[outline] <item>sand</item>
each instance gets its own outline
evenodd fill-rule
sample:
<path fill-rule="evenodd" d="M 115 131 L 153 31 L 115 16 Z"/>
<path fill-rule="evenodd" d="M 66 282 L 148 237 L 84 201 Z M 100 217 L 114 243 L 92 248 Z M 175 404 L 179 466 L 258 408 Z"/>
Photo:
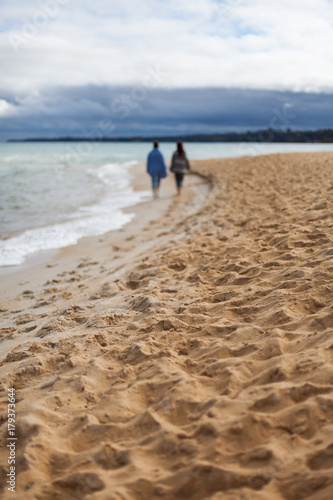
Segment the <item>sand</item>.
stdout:
<path fill-rule="evenodd" d="M 2 498 L 36 499 L 143 500 L 157 499 L 230 500 L 331 500 L 333 496 L 333 310 L 332 299 L 333 281 L 333 153 L 276 155 L 193 162 L 193 169 L 203 177 L 189 176 L 182 198 L 174 197 L 145 227 L 131 233 L 107 235 L 102 243 L 97 239 L 76 250 L 68 250 L 46 267 L 45 263 L 11 275 L 11 287 L 2 276 L 1 381 L 1 476 Z M 7 387 L 16 388 L 16 494 L 6 491 L 7 457 Z M 153 214 L 156 202 L 147 202 L 146 210 Z"/>

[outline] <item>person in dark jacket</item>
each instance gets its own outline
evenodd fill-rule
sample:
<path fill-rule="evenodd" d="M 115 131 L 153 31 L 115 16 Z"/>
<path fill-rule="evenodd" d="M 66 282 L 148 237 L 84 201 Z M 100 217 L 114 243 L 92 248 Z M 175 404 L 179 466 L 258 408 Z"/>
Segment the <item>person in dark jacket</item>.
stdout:
<path fill-rule="evenodd" d="M 184 150 L 182 142 L 177 142 L 177 149 L 173 155 L 172 158 L 170 170 L 174 173 L 176 182 L 177 190 L 178 195 L 180 195 L 184 177 L 187 173 L 190 168 L 190 166 Z"/>
<path fill-rule="evenodd" d="M 150 175 L 152 180 L 152 184 L 153 196 L 156 200 L 159 196 L 160 181 L 167 176 L 167 171 L 163 155 L 158 149 L 159 145 L 158 141 L 154 141 L 154 148 L 149 154 L 147 160 L 147 171 Z"/>

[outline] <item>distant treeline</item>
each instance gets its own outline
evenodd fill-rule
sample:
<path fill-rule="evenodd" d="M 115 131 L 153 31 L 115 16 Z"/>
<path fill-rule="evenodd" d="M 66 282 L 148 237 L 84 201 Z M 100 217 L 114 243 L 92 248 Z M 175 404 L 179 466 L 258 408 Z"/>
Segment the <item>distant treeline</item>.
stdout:
<path fill-rule="evenodd" d="M 270 128 L 256 131 L 236 132 L 232 132 L 220 134 L 200 134 L 182 135 L 164 136 L 144 137 L 140 136 L 130 137 L 92 137 L 94 136 L 74 137 L 42 138 L 34 138 L 18 140 L 11 139 L 6 142 L 101 142 L 151 142 L 157 139 L 161 142 L 175 142 L 179 141 L 186 142 L 246 142 L 295 143 L 333 143 L 333 129 L 323 129 L 312 131 L 294 131 L 289 129 L 285 130 L 275 129 Z"/>

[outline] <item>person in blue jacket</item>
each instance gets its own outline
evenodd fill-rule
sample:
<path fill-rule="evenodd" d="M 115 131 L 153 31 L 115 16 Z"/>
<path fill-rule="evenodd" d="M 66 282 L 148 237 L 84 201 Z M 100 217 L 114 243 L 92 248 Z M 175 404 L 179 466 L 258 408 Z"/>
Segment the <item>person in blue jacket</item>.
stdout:
<path fill-rule="evenodd" d="M 153 196 L 155 200 L 159 197 L 159 191 L 160 183 L 161 179 L 167 177 L 167 171 L 164 158 L 162 154 L 158 149 L 159 145 L 159 141 L 154 141 L 154 148 L 149 154 L 147 160 L 147 171 L 150 175 L 152 180 L 152 184 Z"/>

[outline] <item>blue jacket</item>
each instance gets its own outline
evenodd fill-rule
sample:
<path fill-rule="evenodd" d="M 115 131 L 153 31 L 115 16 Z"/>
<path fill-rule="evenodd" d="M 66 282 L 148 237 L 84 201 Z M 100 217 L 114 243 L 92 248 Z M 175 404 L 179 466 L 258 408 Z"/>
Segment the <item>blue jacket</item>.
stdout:
<path fill-rule="evenodd" d="M 163 178 L 167 176 L 167 171 L 164 159 L 162 153 L 156 148 L 149 153 L 147 161 L 147 172 L 152 176 L 159 176 Z"/>

